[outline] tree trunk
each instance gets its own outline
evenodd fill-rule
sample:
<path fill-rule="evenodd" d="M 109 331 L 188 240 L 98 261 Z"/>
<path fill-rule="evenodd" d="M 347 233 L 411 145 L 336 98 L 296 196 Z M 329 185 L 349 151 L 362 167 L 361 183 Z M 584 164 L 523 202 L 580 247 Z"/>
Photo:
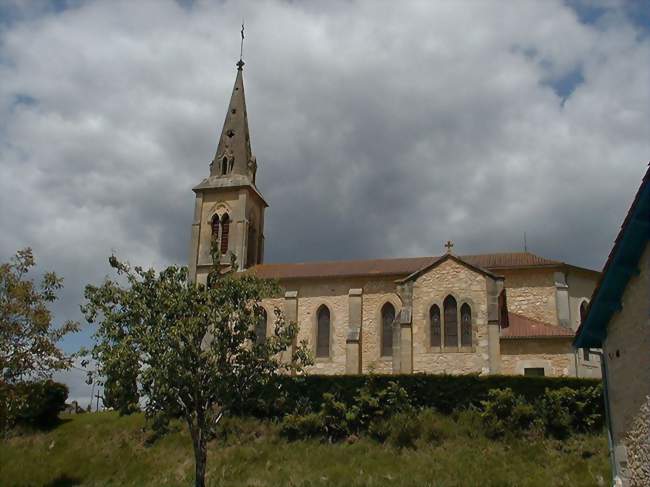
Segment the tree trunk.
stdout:
<path fill-rule="evenodd" d="M 192 438 L 195 457 L 195 487 L 205 487 L 205 478 L 207 458 L 207 447 L 205 439 L 204 429 L 200 424 L 195 426 L 190 424 L 190 431 Z"/>

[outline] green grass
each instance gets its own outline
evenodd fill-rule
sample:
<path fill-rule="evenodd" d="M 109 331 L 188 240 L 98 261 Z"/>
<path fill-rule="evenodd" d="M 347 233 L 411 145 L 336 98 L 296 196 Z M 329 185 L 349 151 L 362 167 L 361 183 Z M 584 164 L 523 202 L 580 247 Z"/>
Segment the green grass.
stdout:
<path fill-rule="evenodd" d="M 577 436 L 563 442 L 545 439 L 527 440 L 489 441 L 461 418 L 457 421 L 445 416 L 435 416 L 443 439 L 432 445 L 420 440 L 416 448 L 399 450 L 364 438 L 354 443 L 327 444 L 316 441 L 288 442 L 278 436 L 278 426 L 253 420 L 232 420 L 225 422 L 227 437 L 209 443 L 208 486 L 304 486 L 437 486 L 585 486 L 606 485 L 609 473 L 606 436 Z M 4 486 L 28 486 L 193 485 L 193 456 L 189 434 L 179 423 L 174 432 L 150 444 L 150 433 L 144 430 L 144 417 L 140 414 L 124 417 L 109 412 L 66 417 L 59 426 L 48 432 L 29 433 L 0 441 L 0 483 Z"/>

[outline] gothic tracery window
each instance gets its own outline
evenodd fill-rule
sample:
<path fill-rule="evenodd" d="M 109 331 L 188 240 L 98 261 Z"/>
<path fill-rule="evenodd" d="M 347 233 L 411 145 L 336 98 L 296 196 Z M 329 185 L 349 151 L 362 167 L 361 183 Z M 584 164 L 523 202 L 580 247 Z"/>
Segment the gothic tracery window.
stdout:
<path fill-rule="evenodd" d="M 317 325 L 316 348 L 316 357 L 329 357 L 330 353 L 330 312 L 328 307 L 322 304 L 317 311 Z"/>
<path fill-rule="evenodd" d="M 430 347 L 441 347 L 441 321 L 440 310 L 439 306 L 434 304 L 430 309 L 429 315 L 430 321 Z"/>
<path fill-rule="evenodd" d="M 450 295 L 445 298 L 443 303 L 444 311 L 444 343 L 445 347 L 458 347 L 457 303 L 455 298 Z"/>
<path fill-rule="evenodd" d="M 220 252 L 223 254 L 227 253 L 228 249 L 229 226 L 230 222 L 229 216 L 226 212 L 221 219 L 221 233 L 222 231 L 220 246 Z"/>
<path fill-rule="evenodd" d="M 381 310 L 381 318 L 382 322 L 381 335 L 381 356 L 392 356 L 393 348 L 393 323 L 395 319 L 395 307 L 390 303 L 385 303 Z"/>
<path fill-rule="evenodd" d="M 471 347 L 472 343 L 472 323 L 471 310 L 470 306 L 465 302 L 461 307 L 461 346 L 466 347 Z"/>

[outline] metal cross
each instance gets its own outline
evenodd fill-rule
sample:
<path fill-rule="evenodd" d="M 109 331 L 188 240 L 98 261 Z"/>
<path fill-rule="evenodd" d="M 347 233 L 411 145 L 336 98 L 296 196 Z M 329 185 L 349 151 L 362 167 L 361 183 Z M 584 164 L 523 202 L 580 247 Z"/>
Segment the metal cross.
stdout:
<path fill-rule="evenodd" d="M 454 245 L 455 244 L 451 241 L 449 239 L 445 245 L 445 246 L 447 249 L 447 253 L 450 254 Z"/>
<path fill-rule="evenodd" d="M 243 51 L 244 33 L 244 21 L 242 20 L 241 36 L 240 53 L 240 61 L 244 60 L 243 59 Z"/>

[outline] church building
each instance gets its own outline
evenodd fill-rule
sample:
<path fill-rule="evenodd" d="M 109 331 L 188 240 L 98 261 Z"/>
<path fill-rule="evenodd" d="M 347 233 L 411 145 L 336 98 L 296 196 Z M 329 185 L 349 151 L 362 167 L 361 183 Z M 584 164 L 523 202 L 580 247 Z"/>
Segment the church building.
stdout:
<path fill-rule="evenodd" d="M 525 252 L 470 255 L 455 255 L 451 241 L 442 255 L 408 258 L 296 263 L 264 263 L 264 211 L 269 206 L 256 185 L 257 162 L 252 153 L 243 82 L 244 61 L 240 60 L 228 109 L 209 176 L 192 189 L 196 196 L 192 231 L 189 271 L 195 282 L 207 284 L 212 263 L 210 251 L 212 241 L 218 242 L 224 264 L 229 264 L 233 255 L 239 270 L 279 280 L 284 295 L 263 301 L 268 319 L 260 334 L 272 333 L 275 307 L 283 309 L 286 319 L 299 324 L 298 341 L 306 340 L 313 351 L 314 363 L 306 372 L 326 374 L 393 373 L 465 373 L 600 377 L 600 362 L 597 354 L 586 349 L 574 351 L 572 341 L 599 277 L 598 272 Z"/>

